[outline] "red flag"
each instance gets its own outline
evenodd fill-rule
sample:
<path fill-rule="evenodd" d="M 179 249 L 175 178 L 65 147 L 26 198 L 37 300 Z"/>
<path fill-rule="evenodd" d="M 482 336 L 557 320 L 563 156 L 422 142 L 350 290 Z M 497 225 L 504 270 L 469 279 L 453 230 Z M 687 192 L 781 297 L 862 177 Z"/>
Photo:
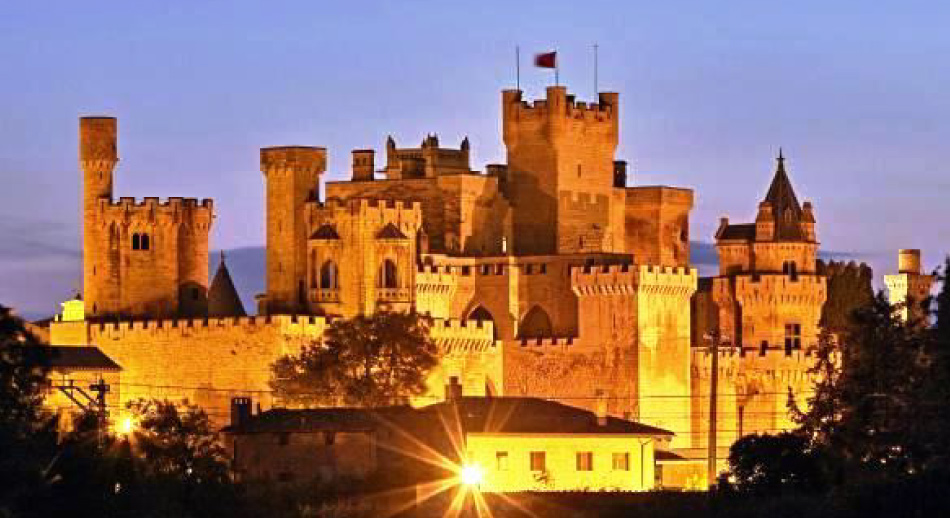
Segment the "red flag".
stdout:
<path fill-rule="evenodd" d="M 534 63 L 536 67 L 545 68 L 556 68 L 556 52 L 549 52 L 535 55 Z"/>

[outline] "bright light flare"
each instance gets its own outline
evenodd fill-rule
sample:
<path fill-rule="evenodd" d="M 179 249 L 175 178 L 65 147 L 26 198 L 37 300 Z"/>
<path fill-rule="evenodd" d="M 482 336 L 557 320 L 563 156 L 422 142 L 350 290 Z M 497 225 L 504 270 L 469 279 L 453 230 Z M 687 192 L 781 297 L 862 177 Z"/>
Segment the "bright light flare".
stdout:
<path fill-rule="evenodd" d="M 483 482 L 484 474 L 480 466 L 476 465 L 464 465 L 459 472 L 459 478 L 463 484 L 471 486 L 478 485 Z"/>
<path fill-rule="evenodd" d="M 135 424 L 131 416 L 125 416 L 117 425 L 117 430 L 119 434 L 129 436 L 135 428 Z"/>

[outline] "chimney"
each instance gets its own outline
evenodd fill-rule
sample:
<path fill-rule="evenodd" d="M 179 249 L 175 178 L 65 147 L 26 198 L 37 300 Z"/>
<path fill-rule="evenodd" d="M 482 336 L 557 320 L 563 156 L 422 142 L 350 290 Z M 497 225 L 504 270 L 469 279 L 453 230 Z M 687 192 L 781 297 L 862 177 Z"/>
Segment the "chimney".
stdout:
<path fill-rule="evenodd" d="M 597 420 L 597 426 L 607 426 L 607 407 L 608 405 L 607 398 L 603 390 L 599 389 L 595 391 L 596 399 L 596 406 L 595 413 Z"/>
<path fill-rule="evenodd" d="M 235 428 L 240 428 L 248 423 L 252 415 L 252 405 L 251 398 L 247 397 L 236 397 L 231 399 L 231 426 Z"/>
<path fill-rule="evenodd" d="M 374 178 L 374 159 L 375 151 L 371 149 L 352 150 L 352 181 L 372 181 Z"/>
<path fill-rule="evenodd" d="M 457 376 L 453 376 L 449 378 L 449 382 L 446 386 L 445 399 L 449 402 L 456 402 L 461 399 L 463 394 L 462 387 Z"/>

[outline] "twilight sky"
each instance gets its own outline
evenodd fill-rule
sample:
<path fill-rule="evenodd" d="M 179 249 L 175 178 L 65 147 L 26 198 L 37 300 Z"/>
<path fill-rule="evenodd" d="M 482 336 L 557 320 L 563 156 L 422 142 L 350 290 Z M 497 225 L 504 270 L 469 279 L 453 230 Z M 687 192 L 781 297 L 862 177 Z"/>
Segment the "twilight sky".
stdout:
<path fill-rule="evenodd" d="M 800 198 L 815 203 L 821 248 L 871 262 L 878 276 L 895 268 L 897 247 L 921 247 L 929 267 L 950 250 L 950 149 L 950 6 L 943 2 L 890 1 L 568 2 L 317 2 L 207 1 L 119 2 L 71 1 L 0 2 L 0 301 L 31 317 L 51 313 L 79 282 L 80 174 L 77 164 L 78 116 L 103 113 L 120 118 L 116 196 L 214 197 L 218 216 L 212 235 L 212 248 L 251 248 L 263 244 L 263 179 L 258 166 L 258 147 L 274 145 L 317 145 L 329 148 L 329 180 L 346 178 L 351 148 L 375 147 L 380 152 L 387 133 L 401 145 L 416 145 L 428 131 L 438 133 L 443 144 L 454 146 L 467 134 L 472 142 L 474 168 L 504 160 L 499 117 L 500 90 L 514 86 L 514 46 L 522 48 L 522 86 L 529 98 L 537 98 L 552 75 L 529 67 L 530 53 L 558 48 L 561 80 L 581 100 L 593 99 L 592 44 L 600 44 L 600 90 L 620 91 L 622 118 L 618 156 L 631 162 L 633 184 L 664 184 L 694 188 L 697 202 L 691 219 L 693 240 L 710 242 L 720 215 L 750 222 L 770 180 L 778 147 L 784 147 L 789 172 Z M 242 292 L 262 284 L 261 271 L 234 272 Z"/>

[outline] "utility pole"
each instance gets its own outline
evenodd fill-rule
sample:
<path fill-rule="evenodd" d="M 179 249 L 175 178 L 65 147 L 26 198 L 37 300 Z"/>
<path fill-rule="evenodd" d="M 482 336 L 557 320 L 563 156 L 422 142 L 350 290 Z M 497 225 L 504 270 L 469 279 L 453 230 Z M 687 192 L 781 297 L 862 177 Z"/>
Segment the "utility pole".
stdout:
<path fill-rule="evenodd" d="M 718 356 L 719 334 L 714 332 L 711 336 L 711 344 L 710 348 L 712 353 L 710 385 L 709 420 L 707 464 L 707 480 L 708 486 L 711 490 L 715 487 L 717 471 L 716 467 L 717 461 L 717 405 L 718 371 Z"/>

